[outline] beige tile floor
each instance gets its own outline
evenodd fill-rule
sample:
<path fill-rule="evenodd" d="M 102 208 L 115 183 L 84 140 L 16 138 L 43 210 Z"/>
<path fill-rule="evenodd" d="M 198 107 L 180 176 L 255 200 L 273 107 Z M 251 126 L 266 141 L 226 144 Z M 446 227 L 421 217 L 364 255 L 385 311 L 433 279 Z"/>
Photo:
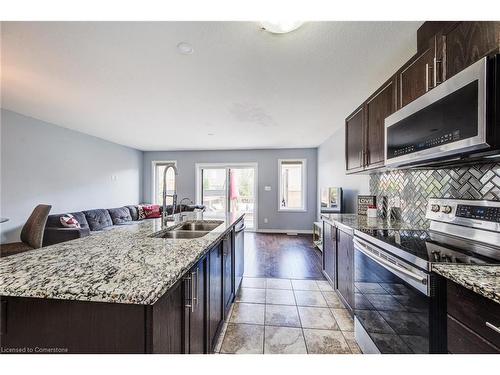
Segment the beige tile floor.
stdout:
<path fill-rule="evenodd" d="M 232 307 L 228 318 L 223 327 L 216 349 L 216 353 L 227 354 L 340 354 L 361 353 L 356 343 L 353 330 L 353 320 L 327 281 L 321 280 L 300 280 L 261 278 L 244 278 L 241 289 Z"/>

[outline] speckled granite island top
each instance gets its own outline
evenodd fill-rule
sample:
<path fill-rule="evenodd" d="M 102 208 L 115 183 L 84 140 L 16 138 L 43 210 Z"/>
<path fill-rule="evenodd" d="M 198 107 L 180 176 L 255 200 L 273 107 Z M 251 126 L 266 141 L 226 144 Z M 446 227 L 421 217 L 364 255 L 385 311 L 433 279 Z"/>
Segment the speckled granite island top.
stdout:
<path fill-rule="evenodd" d="M 494 265 L 479 265 L 435 264 L 432 267 L 432 271 L 442 276 L 477 293 L 495 301 L 495 302 L 500 303 L 500 266 Z"/>
<path fill-rule="evenodd" d="M 151 219 L 128 225 L 120 226 L 108 231 L 96 233 L 88 237 L 50 246 L 0 259 L 0 296 L 29 297 L 148 305 L 153 304 L 191 268 L 244 214 L 232 213 L 221 217 L 204 215 L 203 220 L 223 220 L 223 223 L 204 237 L 193 239 L 166 239 L 149 237 L 161 229 L 160 219 Z"/>
<path fill-rule="evenodd" d="M 353 230 L 362 230 L 385 229 L 420 229 L 402 221 L 390 221 L 379 218 L 369 218 L 366 216 L 354 214 L 322 214 L 321 217 L 324 221 L 334 225 L 339 224 L 352 229 Z"/>

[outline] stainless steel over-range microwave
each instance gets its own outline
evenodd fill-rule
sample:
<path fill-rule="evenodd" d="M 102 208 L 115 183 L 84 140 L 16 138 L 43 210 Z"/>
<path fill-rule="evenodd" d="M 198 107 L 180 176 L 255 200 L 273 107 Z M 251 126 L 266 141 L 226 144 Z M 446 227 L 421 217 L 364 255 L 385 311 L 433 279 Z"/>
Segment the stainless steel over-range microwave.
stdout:
<path fill-rule="evenodd" d="M 500 55 L 483 58 L 410 103 L 385 119 L 385 164 L 392 167 L 430 163 L 437 160 L 444 160 L 461 157 L 479 152 L 491 150 L 497 153 L 500 143 L 500 104 Z"/>

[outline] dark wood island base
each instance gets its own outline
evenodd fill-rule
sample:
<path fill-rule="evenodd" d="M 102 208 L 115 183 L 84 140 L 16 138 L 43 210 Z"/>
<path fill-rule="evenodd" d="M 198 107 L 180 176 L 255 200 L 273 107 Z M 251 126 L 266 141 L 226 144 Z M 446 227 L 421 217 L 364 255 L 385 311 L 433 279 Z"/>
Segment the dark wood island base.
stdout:
<path fill-rule="evenodd" d="M 1 325 L 0 348 L 2 353 L 153 353 L 175 354 L 192 353 L 200 354 L 213 352 L 221 326 L 232 303 L 241 283 L 242 270 L 237 264 L 242 256 L 241 249 L 235 251 L 235 239 L 241 220 L 162 296 L 152 305 L 79 301 L 56 299 L 17 297 L 1 297 Z M 239 242 L 236 247 L 240 247 L 243 243 Z"/>

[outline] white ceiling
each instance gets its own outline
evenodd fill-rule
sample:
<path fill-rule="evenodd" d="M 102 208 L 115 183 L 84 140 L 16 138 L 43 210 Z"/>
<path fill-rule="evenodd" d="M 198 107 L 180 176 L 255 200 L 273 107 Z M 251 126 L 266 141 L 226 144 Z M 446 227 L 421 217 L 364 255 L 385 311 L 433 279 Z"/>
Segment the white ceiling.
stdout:
<path fill-rule="evenodd" d="M 345 117 L 382 83 L 416 51 L 416 31 L 422 22 L 309 22 L 290 34 L 274 35 L 261 30 L 256 22 L 2 22 L 1 69 L 2 107 L 68 128 L 142 150 L 277 148 L 318 146 L 339 127 L 343 126 Z M 175 47 L 181 40 L 194 46 L 194 54 L 182 56 Z"/>

